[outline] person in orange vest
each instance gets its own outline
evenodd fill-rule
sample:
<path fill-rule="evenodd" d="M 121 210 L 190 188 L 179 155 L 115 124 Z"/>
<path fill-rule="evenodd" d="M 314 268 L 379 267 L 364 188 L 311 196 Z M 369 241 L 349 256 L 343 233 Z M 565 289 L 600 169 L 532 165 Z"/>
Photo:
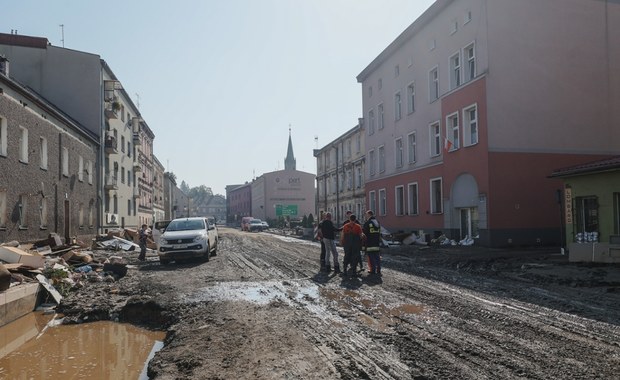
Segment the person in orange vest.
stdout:
<path fill-rule="evenodd" d="M 369 273 L 374 274 L 381 275 L 380 254 L 380 247 L 381 237 L 380 224 L 376 219 L 372 210 L 368 210 L 366 213 L 366 221 L 363 227 L 363 232 L 366 237 L 365 242 L 366 252 L 369 262 Z"/>
<path fill-rule="evenodd" d="M 364 235 L 362 231 L 362 227 L 358 223 L 355 215 L 351 214 L 349 218 L 349 222 L 344 224 L 341 236 L 341 244 L 343 247 L 345 254 L 343 262 L 343 272 L 346 276 L 348 273 L 348 267 L 350 264 L 350 276 L 356 276 L 357 274 L 356 270 L 360 256 L 360 252 Z"/>

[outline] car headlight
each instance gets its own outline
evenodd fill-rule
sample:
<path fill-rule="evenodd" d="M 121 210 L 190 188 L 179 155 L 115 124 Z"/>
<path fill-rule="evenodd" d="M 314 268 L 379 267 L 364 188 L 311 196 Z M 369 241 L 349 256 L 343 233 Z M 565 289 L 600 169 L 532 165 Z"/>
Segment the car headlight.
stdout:
<path fill-rule="evenodd" d="M 202 235 L 198 235 L 192 240 L 195 242 L 201 242 L 206 239 L 206 235 L 204 235 L 200 234 Z"/>
<path fill-rule="evenodd" d="M 163 238 L 160 238 L 160 244 L 163 245 L 168 244 L 167 240 Z"/>

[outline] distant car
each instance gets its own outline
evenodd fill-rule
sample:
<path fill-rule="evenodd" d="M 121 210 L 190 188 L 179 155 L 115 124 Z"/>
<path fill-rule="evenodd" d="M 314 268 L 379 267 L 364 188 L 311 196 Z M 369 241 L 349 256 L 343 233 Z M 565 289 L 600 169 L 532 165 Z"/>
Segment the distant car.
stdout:
<path fill-rule="evenodd" d="M 201 217 L 192 217 L 188 218 L 178 218 L 170 222 L 159 240 L 158 256 L 161 264 L 167 264 L 171 261 L 175 261 L 189 258 L 200 257 L 207 261 L 211 255 L 216 255 L 218 243 L 218 232 L 214 224 L 210 224 L 207 218 Z"/>
<path fill-rule="evenodd" d="M 249 225 L 249 231 L 252 232 L 259 231 L 263 231 L 264 228 L 262 220 L 258 219 L 251 219 Z"/>
<path fill-rule="evenodd" d="M 243 217 L 241 221 L 241 230 L 244 231 L 250 231 L 250 221 L 255 218 L 249 217 Z"/>
<path fill-rule="evenodd" d="M 261 223 L 263 227 L 263 230 L 269 229 L 269 225 L 266 221 L 262 221 Z"/>

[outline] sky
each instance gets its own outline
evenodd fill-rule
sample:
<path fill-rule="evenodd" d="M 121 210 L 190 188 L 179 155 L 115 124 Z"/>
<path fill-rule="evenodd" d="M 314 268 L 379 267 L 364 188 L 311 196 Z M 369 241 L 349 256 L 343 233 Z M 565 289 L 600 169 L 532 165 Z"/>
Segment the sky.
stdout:
<path fill-rule="evenodd" d="M 320 148 L 355 126 L 362 115 L 362 89 L 355 77 L 403 31 L 432 4 L 432 0 L 150 0 L 20 0 L 3 3 L 1 32 L 44 37 L 53 45 L 96 54 L 106 61 L 140 110 L 142 117 L 155 134 L 154 153 L 167 170 L 175 173 L 179 185 L 183 180 L 191 187 L 203 185 L 224 196 L 226 185 L 242 184 L 268 172 L 284 169 L 290 127 L 297 170 L 316 173 L 316 162 L 312 149 Z"/>

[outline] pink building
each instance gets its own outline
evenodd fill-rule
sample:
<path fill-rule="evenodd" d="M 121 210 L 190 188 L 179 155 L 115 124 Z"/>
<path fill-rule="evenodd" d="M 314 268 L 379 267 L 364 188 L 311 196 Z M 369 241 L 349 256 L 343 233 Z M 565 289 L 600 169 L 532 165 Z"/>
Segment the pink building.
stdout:
<path fill-rule="evenodd" d="M 243 217 L 252 215 L 252 184 L 247 182 L 242 185 L 232 185 L 226 186 L 226 204 L 227 223 L 234 225 L 239 225 Z"/>
<path fill-rule="evenodd" d="M 374 210 L 383 225 L 393 231 L 420 231 L 433 235 L 443 233 L 456 240 L 473 235 L 477 244 L 492 246 L 519 245 L 559 245 L 561 222 L 556 192 L 563 187 L 561 182 L 547 177 L 555 169 L 620 153 L 620 3 L 605 1 L 560 0 L 438 0 L 362 71 L 357 78 L 363 87 L 363 108 L 366 130 L 366 184 L 367 207 Z"/>

